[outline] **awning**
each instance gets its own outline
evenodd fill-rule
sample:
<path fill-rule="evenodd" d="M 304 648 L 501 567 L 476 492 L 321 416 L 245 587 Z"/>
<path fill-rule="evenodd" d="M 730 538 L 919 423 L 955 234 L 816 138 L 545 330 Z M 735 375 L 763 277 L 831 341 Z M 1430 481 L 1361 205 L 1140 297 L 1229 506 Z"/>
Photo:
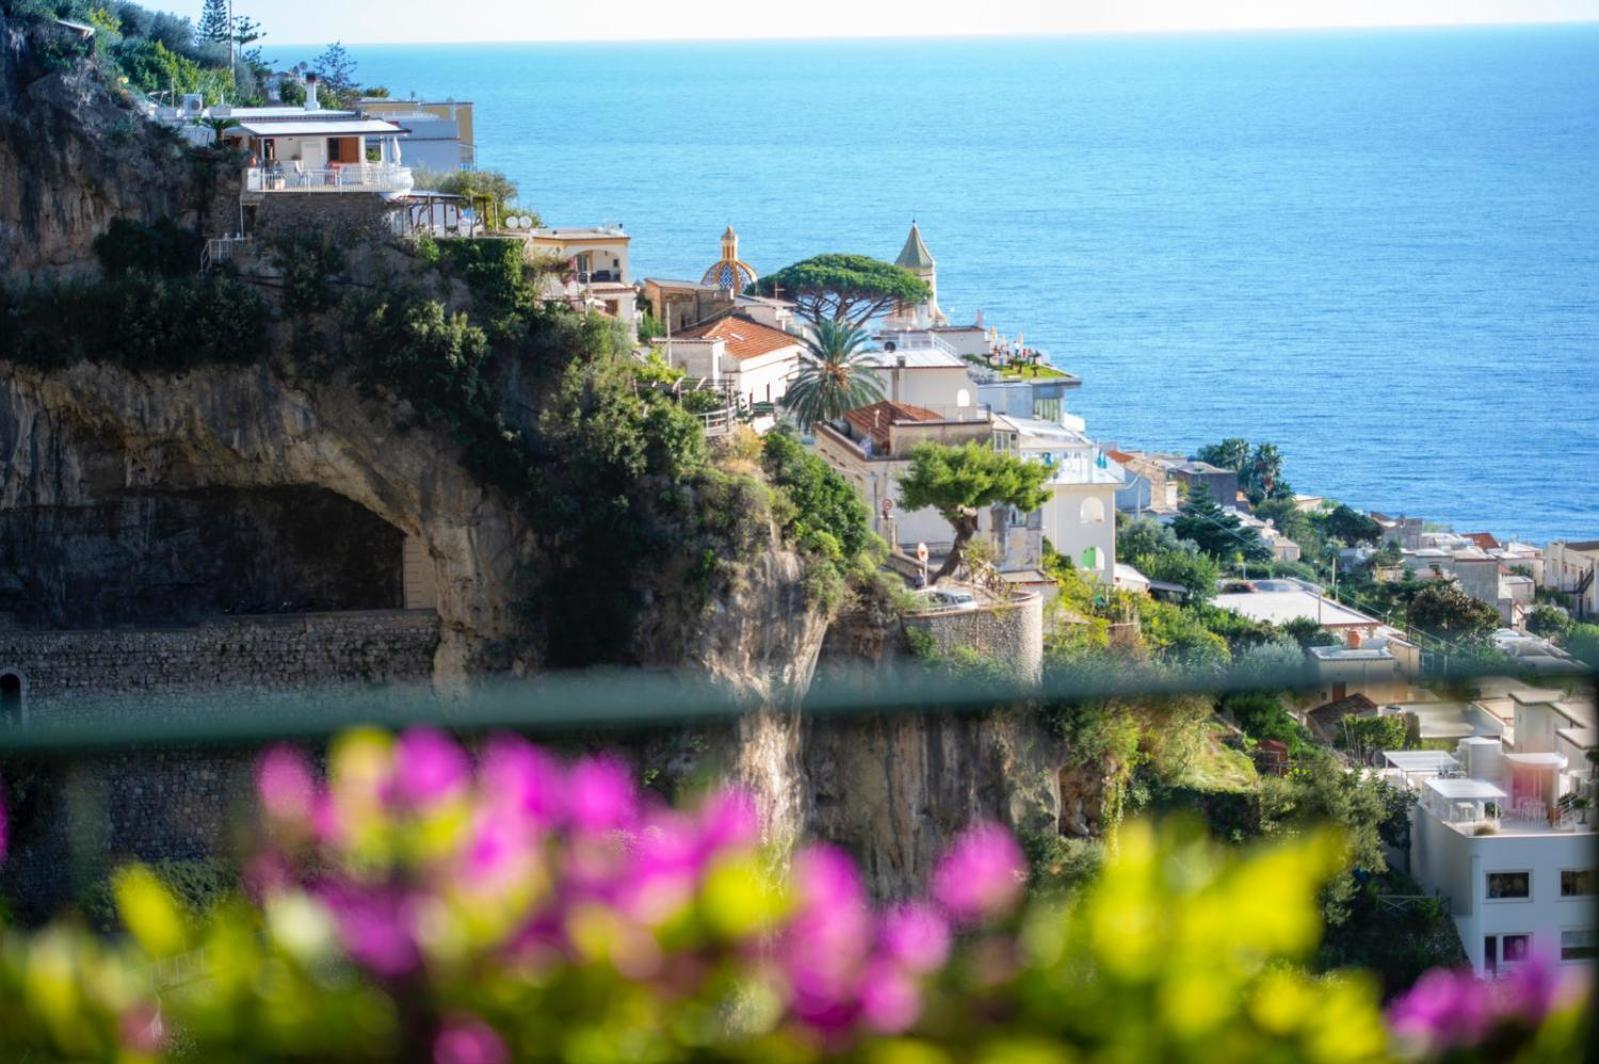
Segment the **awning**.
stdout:
<path fill-rule="evenodd" d="M 1498 801 L 1507 798 L 1506 792 L 1494 784 L 1487 781 L 1467 778 L 1430 779 L 1426 786 L 1444 798 L 1450 800 L 1479 800 Z"/>
<path fill-rule="evenodd" d="M 375 119 L 351 119 L 334 121 L 318 120 L 299 121 L 287 120 L 277 120 L 242 122 L 237 126 L 224 131 L 225 135 L 235 130 L 257 137 L 315 137 L 400 134 L 407 131 L 391 123 Z"/>
<path fill-rule="evenodd" d="M 1401 750 L 1397 751 L 1384 751 L 1383 756 L 1388 763 L 1406 773 L 1419 772 L 1439 772 L 1447 769 L 1451 770 L 1459 767 L 1459 762 L 1447 753 L 1442 751 L 1418 750 Z"/>
<path fill-rule="evenodd" d="M 1567 759 L 1564 755 L 1557 752 L 1532 752 L 1528 753 L 1505 753 L 1505 760 L 1513 764 L 1534 767 L 1564 769 L 1567 764 Z"/>

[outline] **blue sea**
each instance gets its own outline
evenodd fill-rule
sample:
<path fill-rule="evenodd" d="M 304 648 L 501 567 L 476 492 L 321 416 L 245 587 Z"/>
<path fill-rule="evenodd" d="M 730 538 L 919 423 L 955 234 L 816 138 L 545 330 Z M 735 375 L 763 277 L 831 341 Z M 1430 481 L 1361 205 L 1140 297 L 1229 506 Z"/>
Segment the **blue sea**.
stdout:
<path fill-rule="evenodd" d="M 918 41 L 536 45 L 354 46 L 361 79 L 405 94 L 473 100 L 480 165 L 506 171 L 549 224 L 620 222 L 633 234 L 634 275 L 695 277 L 718 256 L 718 235 L 729 222 L 740 232 L 744 257 L 764 271 L 825 250 L 895 256 L 914 216 L 938 262 L 942 303 L 957 321 L 983 314 L 1085 381 L 1070 403 L 1098 440 L 1183 451 L 1228 435 L 1278 443 L 1294 487 L 1370 508 L 1531 539 L 1599 536 L 1599 24 L 1568 27 Z"/>

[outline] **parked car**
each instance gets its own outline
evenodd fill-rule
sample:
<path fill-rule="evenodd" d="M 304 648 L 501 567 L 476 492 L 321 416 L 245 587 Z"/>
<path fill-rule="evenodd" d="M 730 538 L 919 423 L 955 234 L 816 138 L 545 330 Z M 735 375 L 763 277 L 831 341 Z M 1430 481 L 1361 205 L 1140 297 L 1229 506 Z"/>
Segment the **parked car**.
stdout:
<path fill-rule="evenodd" d="M 935 588 L 919 590 L 916 594 L 925 601 L 928 609 L 953 610 L 972 610 L 977 608 L 979 604 L 977 598 L 972 592 L 955 588 Z"/>

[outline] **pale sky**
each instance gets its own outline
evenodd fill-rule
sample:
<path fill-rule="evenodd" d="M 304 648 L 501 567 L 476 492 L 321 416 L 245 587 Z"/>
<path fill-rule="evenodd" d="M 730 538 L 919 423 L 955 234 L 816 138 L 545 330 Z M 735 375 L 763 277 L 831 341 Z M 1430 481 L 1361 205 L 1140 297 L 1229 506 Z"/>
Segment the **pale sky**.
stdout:
<path fill-rule="evenodd" d="M 1011 35 L 1369 26 L 1432 25 L 1599 20 L 1599 0 L 962 0 L 806 0 L 802 3 L 715 4 L 697 0 L 561 0 L 274 0 L 270 3 L 235 0 L 235 12 L 260 19 L 274 44 L 320 43 L 338 39 L 347 43 L 485 41 Z M 198 18 L 201 0 L 156 0 L 151 6 L 169 6 Z"/>

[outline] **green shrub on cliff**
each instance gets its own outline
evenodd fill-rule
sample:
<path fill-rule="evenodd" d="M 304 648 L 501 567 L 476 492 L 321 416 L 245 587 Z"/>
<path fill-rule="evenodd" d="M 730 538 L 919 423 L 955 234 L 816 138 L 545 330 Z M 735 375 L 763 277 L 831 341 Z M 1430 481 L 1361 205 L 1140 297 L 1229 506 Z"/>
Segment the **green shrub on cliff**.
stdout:
<path fill-rule="evenodd" d="M 221 274 L 180 278 L 133 273 L 96 281 L 37 285 L 0 294 L 0 358 L 50 368 L 84 361 L 113 364 L 135 370 L 180 371 L 207 364 L 234 364 L 252 362 L 264 352 L 269 311 L 264 301 L 253 287 Z"/>
<path fill-rule="evenodd" d="M 765 438 L 762 448 L 762 465 L 769 478 L 791 505 L 782 511 L 783 533 L 801 546 L 842 559 L 853 559 L 865 549 L 870 538 L 869 515 L 857 492 L 823 460 L 808 451 L 790 434 L 784 431 L 774 431 Z"/>
<path fill-rule="evenodd" d="M 160 219 L 153 226 L 122 218 L 117 218 L 112 221 L 107 231 L 96 238 L 93 244 L 94 251 L 106 272 L 114 277 L 132 273 L 173 276 L 192 276 L 199 264 L 202 242 L 198 236 L 167 219 Z"/>
<path fill-rule="evenodd" d="M 534 309 L 535 295 L 523 254 L 524 244 L 518 240 L 472 239 L 468 240 L 448 240 L 436 242 L 440 264 L 449 272 L 460 276 L 497 322 L 508 315 L 525 316 Z"/>

